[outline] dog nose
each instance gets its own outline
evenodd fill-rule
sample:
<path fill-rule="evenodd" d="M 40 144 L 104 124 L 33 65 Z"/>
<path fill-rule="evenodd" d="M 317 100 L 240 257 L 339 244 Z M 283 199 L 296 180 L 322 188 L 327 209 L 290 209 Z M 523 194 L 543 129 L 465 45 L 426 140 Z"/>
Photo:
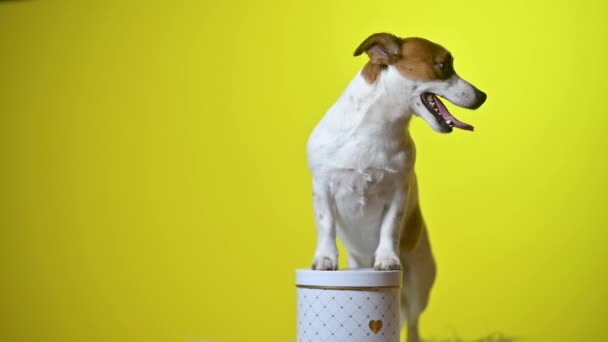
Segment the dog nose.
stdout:
<path fill-rule="evenodd" d="M 486 101 L 487 97 L 486 93 L 477 89 L 475 89 L 476 96 L 477 100 L 472 109 L 476 109 L 480 107 Z"/>

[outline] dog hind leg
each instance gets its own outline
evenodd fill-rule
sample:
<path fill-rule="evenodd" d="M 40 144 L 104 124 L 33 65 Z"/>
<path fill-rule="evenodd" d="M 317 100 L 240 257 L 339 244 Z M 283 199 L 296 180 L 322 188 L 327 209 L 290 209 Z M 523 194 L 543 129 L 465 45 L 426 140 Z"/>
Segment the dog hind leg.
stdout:
<path fill-rule="evenodd" d="M 418 328 L 419 317 L 427 306 L 430 294 L 436 275 L 436 267 L 429 241 L 427 230 L 421 215 L 419 208 L 415 208 L 406 225 L 405 235 L 409 232 L 419 235 L 417 243 L 414 244 L 413 249 L 406 248 L 411 246 L 406 235 L 401 241 L 401 248 L 400 255 L 403 267 L 403 287 L 401 291 L 401 326 L 407 322 L 407 342 L 419 342 L 420 338 Z"/>

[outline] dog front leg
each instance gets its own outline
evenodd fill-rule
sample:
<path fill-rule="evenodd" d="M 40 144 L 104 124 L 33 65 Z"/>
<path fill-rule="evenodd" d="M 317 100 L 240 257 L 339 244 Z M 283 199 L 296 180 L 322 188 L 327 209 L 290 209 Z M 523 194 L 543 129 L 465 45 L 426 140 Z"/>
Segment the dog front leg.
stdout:
<path fill-rule="evenodd" d="M 338 251 L 336 243 L 336 237 L 335 216 L 333 210 L 333 203 L 331 198 L 328 184 L 320 184 L 313 181 L 313 205 L 315 213 L 315 219 L 317 230 L 317 243 L 316 250 L 312 265 L 312 270 L 338 270 Z"/>
<path fill-rule="evenodd" d="M 397 270 L 401 269 L 401 265 L 397 251 L 399 250 L 399 243 L 401 227 L 401 222 L 403 215 L 406 196 L 406 191 L 399 190 L 395 193 L 384 214 L 380 231 L 379 243 L 375 252 L 374 267 L 377 270 Z"/>

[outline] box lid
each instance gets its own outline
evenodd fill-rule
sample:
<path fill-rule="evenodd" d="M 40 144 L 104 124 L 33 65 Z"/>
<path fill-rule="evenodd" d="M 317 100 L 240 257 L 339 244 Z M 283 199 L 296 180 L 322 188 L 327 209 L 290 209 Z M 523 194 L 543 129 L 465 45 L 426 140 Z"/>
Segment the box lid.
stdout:
<path fill-rule="evenodd" d="M 336 287 L 341 288 L 390 287 L 401 287 L 401 271 L 379 271 L 369 268 L 363 269 L 349 269 L 334 271 L 319 271 L 307 269 L 300 269 L 296 270 L 296 286 L 301 287 L 325 287 L 329 288 Z"/>

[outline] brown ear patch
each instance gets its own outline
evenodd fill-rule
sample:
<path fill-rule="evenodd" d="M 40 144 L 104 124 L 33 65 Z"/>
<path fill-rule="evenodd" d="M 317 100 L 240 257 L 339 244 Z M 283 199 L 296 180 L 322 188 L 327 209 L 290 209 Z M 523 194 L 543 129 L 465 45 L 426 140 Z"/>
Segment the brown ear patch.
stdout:
<path fill-rule="evenodd" d="M 366 81 L 370 84 L 374 83 L 378 78 L 380 74 L 388 65 L 398 61 L 401 56 L 401 39 L 393 34 L 387 33 L 376 33 L 365 39 L 357 48 L 354 53 L 354 56 L 360 56 L 364 51 L 368 55 L 370 59 L 364 67 L 362 71 L 362 75 Z"/>
<path fill-rule="evenodd" d="M 354 56 L 358 56 L 365 52 L 370 56 L 370 61 L 375 64 L 379 64 L 388 65 L 395 61 L 399 58 L 401 51 L 401 39 L 394 35 L 389 33 L 377 33 L 370 36 L 361 43 L 354 53 Z"/>

